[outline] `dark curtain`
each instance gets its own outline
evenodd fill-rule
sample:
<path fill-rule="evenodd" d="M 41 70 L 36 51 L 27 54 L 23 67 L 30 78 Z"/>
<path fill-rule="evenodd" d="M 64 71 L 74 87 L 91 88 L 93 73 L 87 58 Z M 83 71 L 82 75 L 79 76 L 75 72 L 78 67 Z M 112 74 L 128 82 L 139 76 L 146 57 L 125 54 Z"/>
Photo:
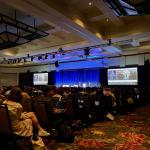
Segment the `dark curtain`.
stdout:
<path fill-rule="evenodd" d="M 138 69 L 138 85 L 142 87 L 146 86 L 145 85 L 145 76 L 144 78 L 145 74 L 145 67 L 143 66 L 139 66 Z"/>
<path fill-rule="evenodd" d="M 48 84 L 51 85 L 55 85 L 55 71 L 51 71 L 53 72 L 49 72 L 48 75 Z"/>
<path fill-rule="evenodd" d="M 150 64 L 149 60 L 145 62 L 144 67 L 144 74 L 143 72 L 145 82 L 145 86 L 150 86 Z"/>
<path fill-rule="evenodd" d="M 19 76 L 19 86 L 22 88 L 24 88 L 24 86 L 32 86 L 33 84 L 33 73 L 20 73 Z"/>
<path fill-rule="evenodd" d="M 108 85 L 107 76 L 107 68 L 101 68 L 100 71 L 100 76 L 101 82 L 101 86 L 107 86 Z"/>

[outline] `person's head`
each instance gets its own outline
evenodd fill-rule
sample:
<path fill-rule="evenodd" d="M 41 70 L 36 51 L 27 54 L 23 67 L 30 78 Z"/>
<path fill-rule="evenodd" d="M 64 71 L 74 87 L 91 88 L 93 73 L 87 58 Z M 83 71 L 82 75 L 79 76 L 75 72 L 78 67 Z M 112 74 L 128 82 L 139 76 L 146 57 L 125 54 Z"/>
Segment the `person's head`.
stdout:
<path fill-rule="evenodd" d="M 16 102 L 21 102 L 22 98 L 22 93 L 20 88 L 16 87 L 15 87 L 11 89 L 9 96 L 9 100 Z"/>
<path fill-rule="evenodd" d="M 111 94 L 111 88 L 104 88 L 103 90 L 103 94 L 106 96 L 110 96 Z"/>
<path fill-rule="evenodd" d="M 24 87 L 24 90 L 23 91 L 29 94 L 31 90 L 31 88 L 29 87 Z"/>
<path fill-rule="evenodd" d="M 49 97 L 50 95 L 50 97 L 54 95 L 54 92 L 55 88 L 53 87 L 48 87 L 43 90 L 44 94 L 44 95 Z"/>
<path fill-rule="evenodd" d="M 12 86 L 8 86 L 7 88 L 7 92 L 8 91 L 12 89 Z"/>
<path fill-rule="evenodd" d="M 138 88 L 134 88 L 134 91 L 135 93 L 139 91 L 139 89 Z"/>
<path fill-rule="evenodd" d="M 54 93 L 57 94 L 62 95 L 62 91 L 61 88 L 56 88 L 58 89 L 55 89 Z"/>

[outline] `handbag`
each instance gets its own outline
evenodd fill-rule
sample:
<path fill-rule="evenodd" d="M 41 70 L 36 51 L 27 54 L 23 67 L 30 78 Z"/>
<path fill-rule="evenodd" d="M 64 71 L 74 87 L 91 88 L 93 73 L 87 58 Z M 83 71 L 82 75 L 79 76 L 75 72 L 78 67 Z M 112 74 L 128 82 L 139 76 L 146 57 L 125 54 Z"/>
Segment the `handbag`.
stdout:
<path fill-rule="evenodd" d="M 32 139 L 33 150 L 47 150 L 47 149 L 41 137 L 38 137 L 36 141 L 35 141 Z"/>

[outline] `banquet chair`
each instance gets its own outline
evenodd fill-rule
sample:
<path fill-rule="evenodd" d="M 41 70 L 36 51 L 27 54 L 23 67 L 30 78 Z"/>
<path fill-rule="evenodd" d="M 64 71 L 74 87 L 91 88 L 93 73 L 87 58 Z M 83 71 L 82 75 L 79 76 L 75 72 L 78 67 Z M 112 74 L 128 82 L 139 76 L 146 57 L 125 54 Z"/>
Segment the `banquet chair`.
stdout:
<path fill-rule="evenodd" d="M 0 149 L 11 150 L 15 150 L 13 149 L 17 150 L 18 149 L 23 150 L 22 148 L 18 148 L 18 145 L 23 143 L 23 145 L 20 147 L 24 147 L 24 150 L 26 150 L 27 147 L 28 150 L 32 150 L 32 145 L 31 140 L 30 142 L 31 137 L 26 137 L 20 136 L 13 134 L 11 126 L 11 121 L 9 116 L 8 109 L 6 104 L 0 104 L 0 145 L 1 145 Z M 24 145 L 25 141 L 26 143 L 26 145 Z M 17 144 L 18 143 L 20 144 Z"/>
<path fill-rule="evenodd" d="M 37 101 L 34 106 L 35 113 L 39 121 L 42 125 L 46 125 L 49 124 L 49 119 L 46 108 L 46 102 L 42 101 Z"/>
<path fill-rule="evenodd" d="M 23 107 L 23 111 L 26 112 L 34 112 L 34 101 L 30 99 L 23 99 L 21 103 L 21 104 Z"/>

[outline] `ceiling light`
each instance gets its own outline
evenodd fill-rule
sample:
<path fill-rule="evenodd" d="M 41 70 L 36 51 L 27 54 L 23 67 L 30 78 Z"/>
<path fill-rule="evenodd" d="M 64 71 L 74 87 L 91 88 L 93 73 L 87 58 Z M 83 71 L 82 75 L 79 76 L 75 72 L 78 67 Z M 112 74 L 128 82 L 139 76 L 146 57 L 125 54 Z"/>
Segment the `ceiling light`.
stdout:
<path fill-rule="evenodd" d="M 57 61 L 56 60 L 55 65 L 56 68 L 59 67 L 59 62 Z"/>
<path fill-rule="evenodd" d="M 26 58 L 24 58 L 24 62 L 26 62 Z"/>
<path fill-rule="evenodd" d="M 49 58 L 48 57 L 48 54 L 45 54 L 45 59 Z"/>
<path fill-rule="evenodd" d="M 58 51 L 60 53 L 63 55 L 65 55 L 64 52 L 65 51 L 61 48 L 59 48 Z"/>
<path fill-rule="evenodd" d="M 17 63 L 20 63 L 21 62 L 21 58 L 18 58 L 17 61 Z"/>
<path fill-rule="evenodd" d="M 30 56 L 28 52 L 27 56 L 29 59 Z"/>
<path fill-rule="evenodd" d="M 89 2 L 88 5 L 91 6 L 92 4 L 92 2 Z"/>
<path fill-rule="evenodd" d="M 84 49 L 84 54 L 85 56 L 89 56 L 90 54 L 90 49 L 88 47 Z"/>
<path fill-rule="evenodd" d="M 34 56 L 31 56 L 31 61 L 35 60 L 34 59 Z"/>
<path fill-rule="evenodd" d="M 14 62 L 12 61 L 14 60 L 10 59 L 8 60 L 9 64 L 12 64 Z"/>
<path fill-rule="evenodd" d="M 85 28 L 85 25 L 80 19 L 76 18 L 75 17 L 74 22 L 83 28 Z"/>
<path fill-rule="evenodd" d="M 97 37 L 102 39 L 102 35 L 98 32 L 96 32 L 96 35 Z"/>
<path fill-rule="evenodd" d="M 110 46 L 112 43 L 111 39 L 108 39 L 108 45 Z"/>
<path fill-rule="evenodd" d="M 41 60 L 42 58 L 41 54 L 39 57 L 38 55 L 38 60 Z"/>
<path fill-rule="evenodd" d="M 14 56 L 14 54 L 11 50 L 9 51 L 10 50 L 5 50 L 3 53 L 4 55 L 9 56 Z"/>
<path fill-rule="evenodd" d="M 61 48 L 59 48 L 58 51 L 59 53 L 63 53 L 65 51 Z"/>
<path fill-rule="evenodd" d="M 140 46 L 140 42 L 136 40 L 132 40 L 131 45 L 134 47 Z"/>
<path fill-rule="evenodd" d="M 55 54 L 53 54 L 52 56 L 53 60 L 55 58 Z"/>
<path fill-rule="evenodd" d="M 16 63 L 16 59 L 15 60 L 14 58 L 13 63 Z"/>

